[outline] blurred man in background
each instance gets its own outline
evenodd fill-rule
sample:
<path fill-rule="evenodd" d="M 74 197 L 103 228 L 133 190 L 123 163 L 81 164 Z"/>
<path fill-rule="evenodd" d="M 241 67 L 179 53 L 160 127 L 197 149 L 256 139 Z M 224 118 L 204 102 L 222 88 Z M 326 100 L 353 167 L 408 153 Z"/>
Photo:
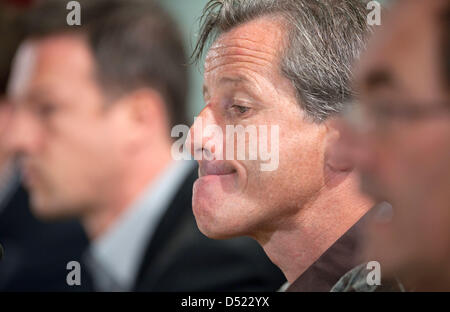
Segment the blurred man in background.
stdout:
<path fill-rule="evenodd" d="M 205 11 L 203 28 L 197 48 L 198 57 L 212 37 L 213 43 L 206 56 L 204 82 L 205 107 L 191 129 L 191 153 L 199 159 L 200 175 L 194 186 L 193 206 L 198 226 L 207 236 L 219 239 L 250 235 L 260 243 L 271 260 L 283 270 L 292 291 L 329 291 L 341 276 L 355 264 L 358 222 L 372 206 L 372 202 L 358 191 L 356 176 L 351 164 L 339 161 L 332 147 L 340 135 L 333 117 L 342 110 L 345 101 L 351 97 L 350 80 L 350 65 L 364 47 L 369 28 L 366 21 L 367 10 L 363 1 L 264 0 L 220 1 L 208 1 Z M 205 132 L 211 124 L 225 131 L 230 126 L 268 126 L 270 130 L 279 127 L 279 138 L 267 135 L 265 144 L 279 149 L 279 166 L 275 170 L 263 171 L 261 166 L 264 162 L 260 153 L 257 160 L 250 160 L 250 134 L 246 132 L 242 145 L 232 136 L 230 146 L 227 137 Z M 239 148 L 245 151 L 245 160 L 239 160 L 237 154 Z M 234 159 L 223 160 L 230 150 L 232 146 Z M 219 148 L 224 152 L 220 155 L 216 152 Z M 259 131 L 259 143 L 263 136 Z"/>
<path fill-rule="evenodd" d="M 357 68 L 356 80 L 360 95 L 358 99 L 361 110 L 354 110 L 349 136 L 345 139 L 361 172 L 363 189 L 378 200 L 384 200 L 392 204 L 393 214 L 389 220 L 372 222 L 365 243 L 367 260 L 377 260 L 381 265 L 382 286 L 368 285 L 366 279 L 369 272 L 363 264 L 347 274 L 335 287 L 334 291 L 450 291 L 450 83 L 450 0 L 427 1 L 423 0 L 407 0 L 399 2 L 370 45 L 362 62 Z"/>
<path fill-rule="evenodd" d="M 84 289 L 81 287 L 77 289 L 72 288 L 66 283 L 67 269 L 67 263 L 74 261 L 80 261 L 83 251 L 87 245 L 87 239 L 80 225 L 75 222 L 44 223 L 36 219 L 31 213 L 27 193 L 21 185 L 21 178 L 14 159 L 6 145 L 5 138 L 10 131 L 9 126 L 12 111 L 12 107 L 6 97 L 6 92 L 12 59 L 17 48 L 22 34 L 20 25 L 17 21 L 19 15 L 24 13 L 20 10 L 0 3 L 0 38 L 2 38 L 0 48 L 0 243 L 4 246 L 5 252 L 4 258 L 0 263 L 0 291 L 66 291 Z"/>
<path fill-rule="evenodd" d="M 192 162 L 172 160 L 170 129 L 185 122 L 187 84 L 186 61 L 181 38 L 172 19 L 152 1 L 122 0 L 92 1 L 80 1 L 82 10 L 82 26 L 69 27 L 66 23 L 66 3 L 59 1 L 45 1 L 29 14 L 27 36 L 18 53 L 12 77 L 10 95 L 15 104 L 15 112 L 11 127 L 10 146 L 19 156 L 36 215 L 51 219 L 76 216 L 80 218 L 91 241 L 85 267 L 91 272 L 94 289 L 104 291 L 168 291 L 275 290 L 282 280 L 282 274 L 267 258 L 254 241 L 242 239 L 226 242 L 218 242 L 207 239 L 197 230 L 191 208 L 192 186 L 196 173 Z"/>

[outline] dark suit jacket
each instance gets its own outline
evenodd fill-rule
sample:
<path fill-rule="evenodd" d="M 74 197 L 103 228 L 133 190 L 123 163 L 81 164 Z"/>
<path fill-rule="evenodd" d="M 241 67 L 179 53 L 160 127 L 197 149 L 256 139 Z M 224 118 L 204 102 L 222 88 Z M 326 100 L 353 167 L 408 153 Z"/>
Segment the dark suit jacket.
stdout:
<path fill-rule="evenodd" d="M 361 254 L 360 250 L 361 236 L 368 214 L 366 214 L 343 235 L 312 264 L 287 290 L 287 292 L 329 292 L 342 276 L 357 265 L 361 263 Z"/>
<path fill-rule="evenodd" d="M 69 272 L 66 268 L 68 261 L 81 261 L 81 255 L 88 242 L 85 234 L 80 225 L 75 222 L 44 223 L 36 219 L 31 213 L 28 200 L 28 194 L 22 186 L 17 186 L 12 195 L 0 212 L 0 241 L 5 251 L 4 257 L 0 262 L 0 291 L 78 291 L 84 289 L 80 287 L 71 287 L 66 284 L 66 277 Z"/>
<path fill-rule="evenodd" d="M 168 208 L 148 246 L 141 265 L 134 290 L 139 291 L 275 291 L 283 284 L 285 278 L 281 271 L 268 259 L 263 250 L 255 241 L 249 238 L 240 238 L 220 241 L 207 238 L 198 230 L 192 210 L 192 188 L 198 174 L 195 169 L 185 181 L 177 194 Z"/>

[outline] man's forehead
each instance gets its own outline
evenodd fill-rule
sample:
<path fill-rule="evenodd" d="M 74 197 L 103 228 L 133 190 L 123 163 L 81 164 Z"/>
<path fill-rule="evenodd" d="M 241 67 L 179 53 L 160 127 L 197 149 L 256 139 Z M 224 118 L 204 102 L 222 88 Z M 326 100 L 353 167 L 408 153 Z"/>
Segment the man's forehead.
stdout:
<path fill-rule="evenodd" d="M 80 35 L 64 34 L 51 36 L 46 38 L 32 41 L 36 47 L 38 69 L 43 68 L 59 68 L 63 69 L 69 67 L 81 69 L 88 69 L 92 64 L 92 56 L 86 41 Z"/>
<path fill-rule="evenodd" d="M 270 16 L 255 19 L 235 27 L 219 36 L 209 50 L 206 58 L 205 69 L 217 58 L 231 56 L 254 56 L 261 59 L 270 62 L 278 55 L 285 35 L 283 24 L 279 18 Z"/>
<path fill-rule="evenodd" d="M 11 75 L 11 79 L 9 87 L 9 92 L 11 96 L 16 97 L 23 93 L 38 76 L 41 80 L 50 81 L 75 78 L 77 72 L 86 73 L 91 73 L 92 60 L 87 45 L 81 37 L 73 35 L 56 35 L 40 39 L 30 39 L 25 41 L 20 47 L 16 55 Z"/>

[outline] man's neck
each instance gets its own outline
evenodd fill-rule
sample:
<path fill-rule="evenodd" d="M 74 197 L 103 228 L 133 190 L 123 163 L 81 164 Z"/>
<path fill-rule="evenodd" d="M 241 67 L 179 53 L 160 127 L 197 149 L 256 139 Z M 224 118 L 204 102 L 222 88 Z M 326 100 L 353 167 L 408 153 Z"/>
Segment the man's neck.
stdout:
<path fill-rule="evenodd" d="M 323 188 L 313 201 L 300 207 L 297 214 L 288 218 L 285 222 L 269 235 L 265 235 L 265 239 L 257 239 L 261 244 L 269 257 L 284 273 L 289 283 L 292 283 L 330 247 L 356 223 L 372 207 L 373 203 L 358 192 L 356 180 L 353 175 L 349 175 L 343 182 L 336 186 Z"/>
<path fill-rule="evenodd" d="M 166 153 L 158 153 L 158 157 L 142 156 L 136 156 L 134 161 L 130 161 L 127 173 L 123 175 L 122 179 L 118 184 L 115 192 L 111 192 L 110 196 L 104 200 L 104 204 L 100 207 L 96 207 L 83 217 L 82 222 L 90 240 L 94 240 L 105 234 L 122 216 L 145 189 L 169 166 L 172 161 L 170 150 Z"/>

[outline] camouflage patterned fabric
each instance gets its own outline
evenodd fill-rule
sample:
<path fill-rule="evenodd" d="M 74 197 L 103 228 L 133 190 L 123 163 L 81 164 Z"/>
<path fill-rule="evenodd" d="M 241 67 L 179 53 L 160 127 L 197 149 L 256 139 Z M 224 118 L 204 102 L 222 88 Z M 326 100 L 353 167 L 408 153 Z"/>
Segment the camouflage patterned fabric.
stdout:
<path fill-rule="evenodd" d="M 367 270 L 367 264 L 365 263 L 356 267 L 347 273 L 335 284 L 331 290 L 331 292 L 404 292 L 405 290 L 403 286 L 398 279 L 395 278 L 391 280 L 382 280 L 380 285 L 369 285 L 367 282 L 367 276 L 370 271 Z"/>

